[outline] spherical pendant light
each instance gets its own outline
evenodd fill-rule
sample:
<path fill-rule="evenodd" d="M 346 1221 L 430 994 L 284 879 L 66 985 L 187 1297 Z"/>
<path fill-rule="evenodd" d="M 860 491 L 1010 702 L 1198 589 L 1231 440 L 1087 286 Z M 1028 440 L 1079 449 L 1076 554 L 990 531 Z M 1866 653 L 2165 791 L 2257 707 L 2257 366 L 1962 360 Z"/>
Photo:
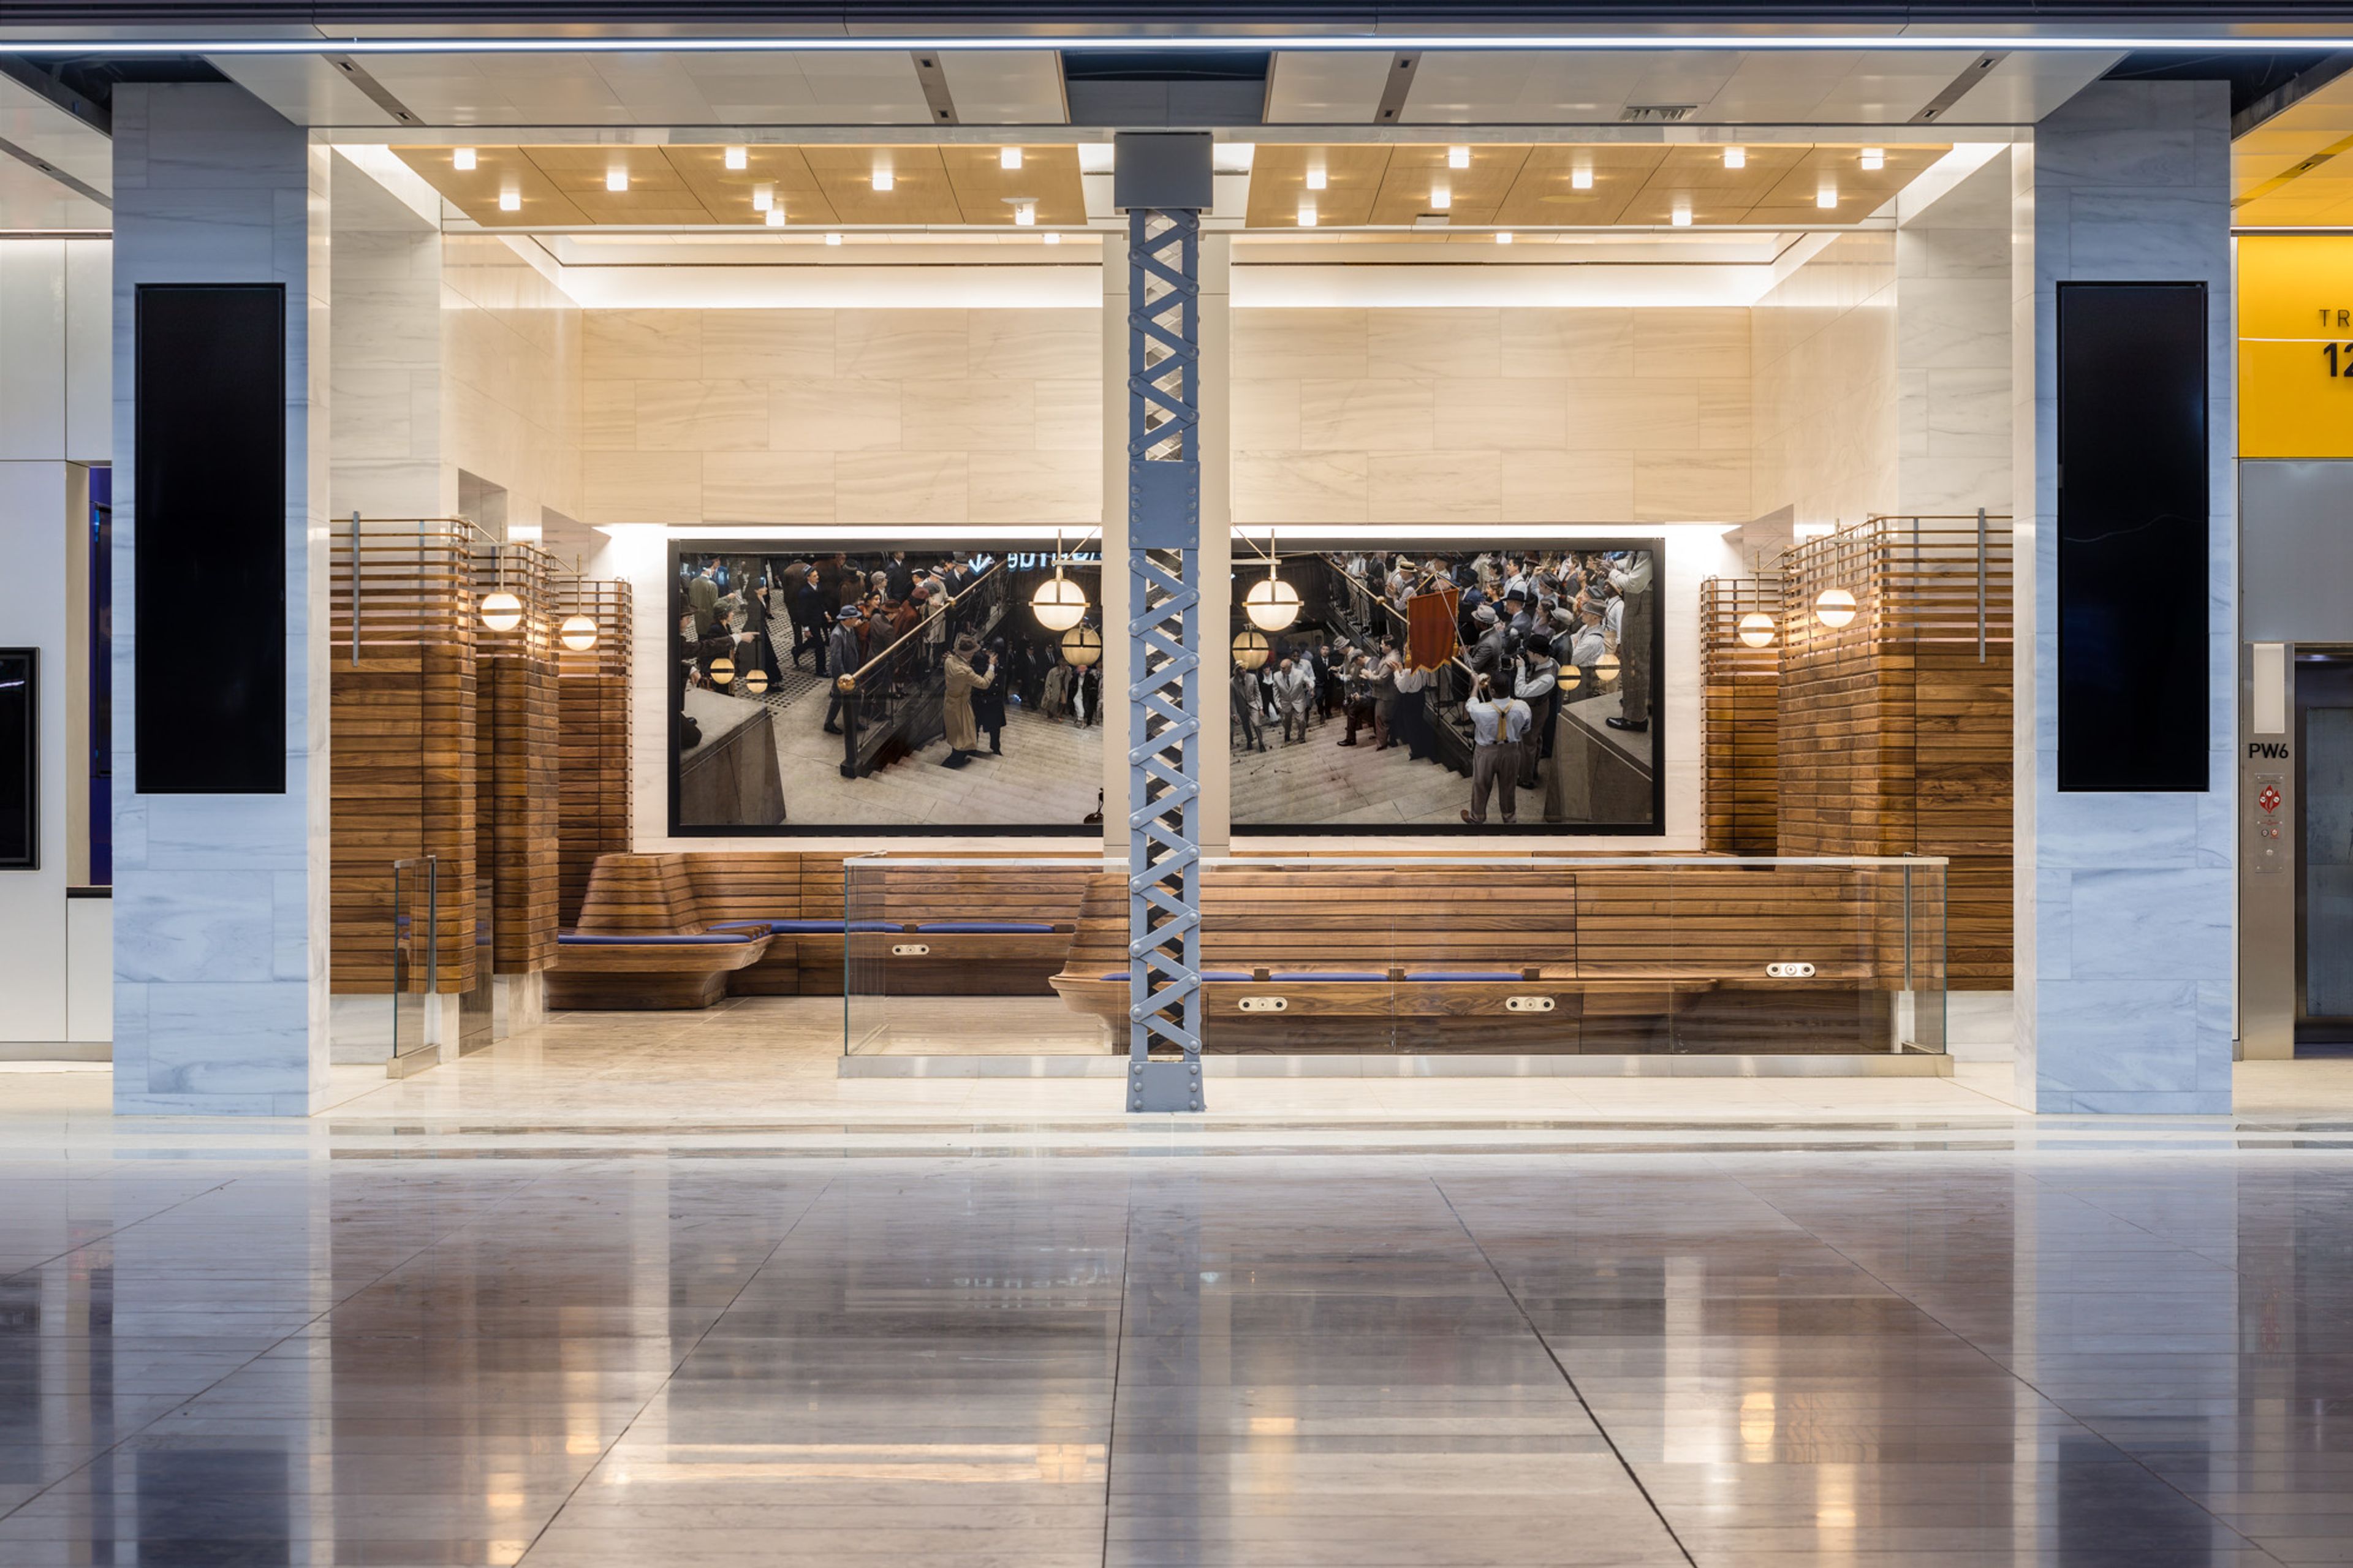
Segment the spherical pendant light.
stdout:
<path fill-rule="evenodd" d="M 565 648 L 576 652 L 586 652 L 596 648 L 598 638 L 598 627 L 594 618 L 585 614 L 575 613 L 564 619 L 559 629 L 559 638 Z"/>
<path fill-rule="evenodd" d="M 1830 588 L 1819 595 L 1815 602 L 1815 618 L 1822 626 L 1833 630 L 1842 628 L 1854 621 L 1858 613 L 1856 598 L 1851 592 L 1842 588 Z"/>
<path fill-rule="evenodd" d="M 522 620 L 522 605 L 516 595 L 500 588 L 484 596 L 480 604 L 480 617 L 485 627 L 492 632 L 502 633 L 513 630 Z"/>
<path fill-rule="evenodd" d="M 1238 668 L 1246 671 L 1256 671 L 1266 664 L 1271 655 L 1271 646 L 1264 636 L 1255 630 L 1244 630 L 1233 638 L 1231 647 L 1233 661 Z"/>
<path fill-rule="evenodd" d="M 756 667 L 744 671 L 744 683 L 745 689 L 755 694 L 763 692 L 767 689 L 769 682 L 765 670 Z"/>
<path fill-rule="evenodd" d="M 1616 656 L 1605 652 L 1593 667 L 1597 685 L 1606 684 L 1617 678 L 1620 672 L 1620 661 Z"/>
<path fill-rule="evenodd" d="M 1083 668 L 1094 665 L 1103 658 L 1103 644 L 1101 634 L 1087 626 L 1077 626 L 1064 632 L 1060 644 L 1062 656 L 1071 666 Z"/>
<path fill-rule="evenodd" d="M 1252 625 L 1264 631 L 1274 632 L 1288 629 L 1296 620 L 1302 608 L 1297 589 L 1271 574 L 1268 577 L 1254 584 L 1245 595 L 1243 609 Z"/>
<path fill-rule="evenodd" d="M 1565 690 L 1573 689 L 1581 683 L 1584 672 L 1575 664 L 1564 664 L 1559 667 L 1556 678 L 1556 686 Z"/>
<path fill-rule="evenodd" d="M 1055 576 L 1039 585 L 1031 601 L 1032 613 L 1041 626 L 1050 631 L 1063 632 L 1077 626 L 1088 609 L 1087 596 L 1081 585 L 1065 578 L 1058 565 Z"/>
<path fill-rule="evenodd" d="M 1737 627 L 1738 639 L 1748 647 L 1760 648 L 1769 646 L 1774 640 L 1776 629 L 1773 617 L 1761 612 L 1752 612 L 1740 616 Z"/>
<path fill-rule="evenodd" d="M 734 667 L 731 658 L 722 657 L 713 659 L 710 665 L 709 675 L 714 685 L 723 687 L 731 683 L 734 675 Z"/>

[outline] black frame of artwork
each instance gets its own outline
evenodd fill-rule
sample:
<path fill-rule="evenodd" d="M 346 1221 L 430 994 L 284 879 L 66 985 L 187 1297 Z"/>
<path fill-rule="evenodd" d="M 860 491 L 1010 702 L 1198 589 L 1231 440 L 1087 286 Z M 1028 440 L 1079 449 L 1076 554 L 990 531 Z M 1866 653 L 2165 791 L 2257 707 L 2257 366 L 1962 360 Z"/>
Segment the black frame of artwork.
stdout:
<path fill-rule="evenodd" d="M 663 630 L 667 699 L 666 815 L 670 837 L 691 838 L 793 838 L 855 837 L 879 838 L 989 837 L 995 837 L 1102 838 L 1102 823 L 980 823 L 931 826 L 841 822 L 744 825 L 684 823 L 680 816 L 682 723 L 687 677 L 683 662 L 670 656 L 676 626 L 687 610 L 681 565 L 688 558 L 703 556 L 812 557 L 835 553 L 863 554 L 897 549 L 929 554 L 965 551 L 999 554 L 1051 552 L 1055 534 L 1050 527 L 1040 529 L 1036 540 L 974 539 L 949 532 L 913 529 L 900 536 L 772 540 L 672 538 L 667 543 Z M 1101 543 L 1089 531 L 1074 528 L 1066 531 L 1061 546 L 1066 558 L 1090 550 L 1100 556 Z M 1106 791 L 1103 810 L 1124 814 L 1124 803 L 1113 801 Z M 1107 747 L 1113 744 L 1108 721 L 1101 724 Z M 1092 561 L 1082 563 L 1108 573 L 1109 563 Z M 1098 591 L 1093 608 L 1099 617 L 1103 606 Z M 1112 631 L 1103 629 L 1107 655 Z"/>
<path fill-rule="evenodd" d="M 39 649 L 26 647 L 0 648 L 0 682 L 16 668 L 22 670 L 22 722 L 0 737 L 0 759 L 10 747 L 19 752 L 19 757 L 4 761 L 9 775 L 16 775 L 21 765 L 21 830 L 23 848 L 19 854 L 0 850 L 0 869 L 38 869 L 40 823 L 38 792 L 39 727 Z M 5 845 L 11 835 L 0 831 L 0 845 Z"/>
<path fill-rule="evenodd" d="M 1495 820 L 1480 826 L 1457 822 L 1367 826 L 1362 824 L 1271 823 L 1229 821 L 1233 837 L 1457 837 L 1476 841 L 1514 835 L 1572 837 L 1664 836 L 1667 712 L 1663 659 L 1671 603 L 1666 582 L 1667 542 L 1663 537 L 1560 535 L 1506 525 L 1466 539 L 1390 536 L 1371 540 L 1351 535 L 1345 527 L 1303 525 L 1277 528 L 1277 552 L 1346 551 L 1377 547 L 1384 551 L 1452 555 L 1493 550 L 1645 551 L 1651 552 L 1654 602 L 1651 632 L 1651 807 L 1649 823 L 1548 823 L 1525 817 L 1507 826 Z M 1255 525 L 1236 531 L 1231 556 L 1236 582 L 1246 582 L 1253 562 L 1263 571 L 1263 562 L 1242 533 L 1262 531 Z M 1236 588 L 1233 609 L 1240 614 L 1241 591 Z"/>

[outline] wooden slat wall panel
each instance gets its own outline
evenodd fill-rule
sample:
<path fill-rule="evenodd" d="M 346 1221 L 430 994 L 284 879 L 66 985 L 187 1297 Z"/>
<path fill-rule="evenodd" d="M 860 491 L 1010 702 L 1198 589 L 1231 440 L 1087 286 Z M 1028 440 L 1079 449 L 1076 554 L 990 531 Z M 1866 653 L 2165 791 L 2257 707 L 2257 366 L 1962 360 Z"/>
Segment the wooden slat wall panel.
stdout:
<path fill-rule="evenodd" d="M 436 929 L 438 989 L 448 994 L 468 990 L 475 979 L 473 888 L 476 839 L 476 679 L 470 574 L 464 526 L 451 520 L 364 524 L 357 538 L 338 528 L 331 549 L 331 988 L 338 994 L 387 994 L 393 985 L 393 861 L 432 854 L 438 859 Z M 412 920 L 422 916 L 421 897 L 408 905 Z"/>
<path fill-rule="evenodd" d="M 502 587 L 522 599 L 521 624 L 503 633 L 483 628 L 476 643 L 478 712 L 478 868 L 486 868 L 491 880 L 491 942 L 493 973 L 527 973 L 551 967 L 556 959 L 560 910 L 560 802 L 558 699 L 552 583 L 555 564 L 546 552 L 527 542 L 478 547 L 474 553 L 474 586 L 480 595 Z"/>
<path fill-rule="evenodd" d="M 1784 855 L 1932 855 L 1947 857 L 1947 984 L 1958 990 L 2004 990 L 2011 986 L 2011 784 L 2012 565 L 2010 520 L 1986 520 L 1980 573 L 1979 527 L 1975 518 L 1883 518 L 1799 545 L 1784 557 L 1778 808 L 1778 851 Z M 1843 586 L 1859 605 L 1854 623 L 1836 631 L 1820 625 L 1813 611 L 1820 593 Z"/>
<path fill-rule="evenodd" d="M 1772 856 L 1777 847 L 1780 590 L 1778 579 L 1710 579 L 1702 584 L 1700 628 L 1704 689 L 1702 750 L 1704 846 L 1713 852 Z M 1770 616 L 1777 629 L 1774 640 L 1762 647 L 1749 647 L 1737 636 L 1740 618 L 1752 613 Z"/>
<path fill-rule="evenodd" d="M 576 925 L 596 858 L 630 847 L 632 790 L 629 742 L 631 616 L 630 584 L 617 580 L 576 582 L 559 587 L 554 613 L 560 618 L 578 612 L 594 617 L 599 632 L 596 647 L 584 652 L 557 647 L 559 705 L 559 923 Z"/>

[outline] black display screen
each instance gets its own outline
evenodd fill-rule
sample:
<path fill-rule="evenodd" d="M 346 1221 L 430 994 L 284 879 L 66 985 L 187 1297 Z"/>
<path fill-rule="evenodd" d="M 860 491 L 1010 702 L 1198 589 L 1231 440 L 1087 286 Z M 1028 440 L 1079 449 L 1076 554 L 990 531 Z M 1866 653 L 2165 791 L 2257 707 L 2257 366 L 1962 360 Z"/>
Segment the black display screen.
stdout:
<path fill-rule="evenodd" d="M 2058 606 L 2057 788 L 2073 792 L 2204 792 L 2209 778 L 2209 464 L 2206 289 L 2202 283 L 2059 283 L 2057 290 L 2057 601 Z"/>
<path fill-rule="evenodd" d="M 26 868 L 37 866 L 37 651 L 31 648 L 0 649 L 0 868 Z"/>
<path fill-rule="evenodd" d="M 286 787 L 286 296 L 280 284 L 184 285 L 142 285 L 137 289 L 135 364 L 135 785 L 142 794 L 283 794 Z"/>

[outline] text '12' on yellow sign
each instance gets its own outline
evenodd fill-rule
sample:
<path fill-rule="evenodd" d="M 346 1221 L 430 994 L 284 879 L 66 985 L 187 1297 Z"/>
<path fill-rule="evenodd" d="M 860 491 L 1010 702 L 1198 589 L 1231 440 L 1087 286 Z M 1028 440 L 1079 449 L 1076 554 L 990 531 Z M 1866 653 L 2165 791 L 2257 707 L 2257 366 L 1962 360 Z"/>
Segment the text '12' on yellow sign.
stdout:
<path fill-rule="evenodd" d="M 2327 236 L 2249 236 L 2238 241 L 2240 456 L 2252 458 L 2353 458 L 2353 238 Z"/>

